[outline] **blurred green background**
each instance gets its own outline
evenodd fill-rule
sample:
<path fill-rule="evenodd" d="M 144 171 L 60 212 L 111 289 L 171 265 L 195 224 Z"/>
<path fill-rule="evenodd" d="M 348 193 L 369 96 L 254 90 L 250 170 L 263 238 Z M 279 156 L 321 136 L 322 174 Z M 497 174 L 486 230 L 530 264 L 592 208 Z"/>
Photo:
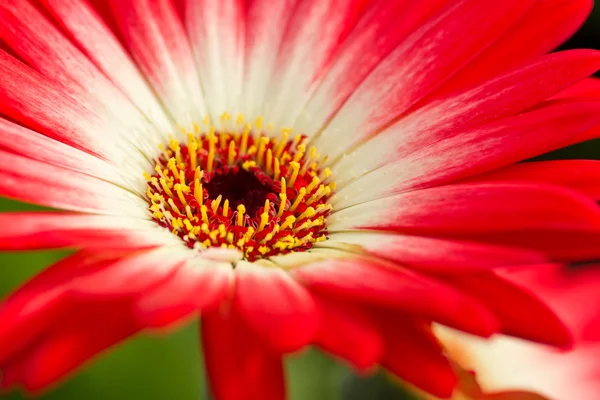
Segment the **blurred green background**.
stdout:
<path fill-rule="evenodd" d="M 94 400 L 143 398 L 147 400 L 185 400 L 208 399 L 198 340 L 198 327 L 195 323 L 165 337 L 139 336 L 120 345 L 94 360 L 73 377 L 41 397 L 42 400 L 59 400 L 78 399 Z M 410 398 L 403 390 L 390 383 L 382 374 L 370 377 L 357 377 L 350 369 L 315 350 L 310 350 L 287 360 L 288 391 L 292 400 L 397 400 Z M 28 278 L 62 257 L 67 253 L 56 251 L 42 251 L 22 253 L 0 253 L 0 296 L 4 296 Z M 583 28 L 560 49 L 577 48 L 598 48 L 600 44 L 600 9 L 597 8 Z M 600 158 L 600 141 L 595 141 L 553 153 L 549 158 Z M 35 207 L 0 198 L 0 211 L 31 210 Z M 26 398 L 19 393 L 14 392 L 0 396 L 1 399 L 19 400 Z"/>

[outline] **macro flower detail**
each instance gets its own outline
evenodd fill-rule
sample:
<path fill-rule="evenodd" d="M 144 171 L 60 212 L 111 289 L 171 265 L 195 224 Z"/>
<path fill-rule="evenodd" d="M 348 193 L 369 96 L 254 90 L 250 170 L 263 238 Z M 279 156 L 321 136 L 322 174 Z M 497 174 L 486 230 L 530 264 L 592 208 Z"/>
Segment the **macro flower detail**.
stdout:
<path fill-rule="evenodd" d="M 231 117 L 225 113 L 222 117 L 224 131 L 218 131 L 211 125 L 203 135 L 197 125 L 194 133 L 186 133 L 189 142 L 182 147 L 177 140 L 171 139 L 168 148 L 162 147 L 163 153 L 157 162 L 154 175 L 145 174 L 149 185 L 147 196 L 151 203 L 150 209 L 155 220 L 182 238 L 191 248 L 204 249 L 215 247 L 238 249 L 244 254 L 244 258 L 250 261 L 292 251 L 306 251 L 315 243 L 326 239 L 326 218 L 333 208 L 327 201 L 335 189 L 335 183 L 327 182 L 332 170 L 319 168 L 320 155 L 314 146 L 307 150 L 305 137 L 298 135 L 288 141 L 291 129 L 283 128 L 279 139 L 271 139 L 274 135 L 262 134 L 262 117 L 258 118 L 254 126 L 244 122 L 242 115 L 238 116 L 234 130 L 229 131 L 226 126 Z M 260 135 L 250 133 L 256 129 Z"/>
<path fill-rule="evenodd" d="M 558 351 L 580 345 L 578 331 L 564 321 L 564 312 L 530 280 L 513 280 L 498 271 L 534 269 L 600 259 L 600 210 L 597 204 L 600 165 L 594 161 L 521 162 L 563 147 L 597 137 L 600 123 L 600 85 L 590 76 L 600 69 L 600 53 L 588 49 L 550 53 L 580 26 L 593 6 L 591 0 L 457 0 L 3 0 L 0 5 L 0 195 L 53 209 L 45 211 L 0 213 L 0 250 L 70 249 L 74 252 L 14 290 L 0 305 L 0 344 L 0 388 L 37 392 L 48 389 L 109 348 L 141 332 L 160 332 L 200 316 L 203 354 L 211 392 L 217 400 L 286 399 L 283 356 L 314 345 L 364 373 L 382 367 L 403 381 L 434 397 L 468 396 L 463 386 L 470 379 L 488 390 L 487 347 L 474 342 L 492 343 L 496 336 Z M 497 372 L 489 388 L 561 400 L 569 397 L 564 385 L 546 387 L 537 379 L 528 385 Z M 572 378 L 586 400 L 599 390 L 595 364 L 572 357 L 575 367 L 587 373 Z M 518 356 L 502 362 L 520 365 Z"/>

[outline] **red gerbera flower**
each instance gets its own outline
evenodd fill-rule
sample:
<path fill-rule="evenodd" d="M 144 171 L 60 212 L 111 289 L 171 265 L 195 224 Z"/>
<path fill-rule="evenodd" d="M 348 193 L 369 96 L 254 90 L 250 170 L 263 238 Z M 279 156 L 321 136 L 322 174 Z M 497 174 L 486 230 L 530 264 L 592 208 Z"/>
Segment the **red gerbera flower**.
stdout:
<path fill-rule="evenodd" d="M 314 344 L 364 370 L 379 365 L 437 397 L 450 396 L 459 381 L 450 355 L 431 330 L 434 323 L 483 337 L 501 333 L 559 347 L 571 344 L 569 330 L 535 293 L 492 272 L 493 268 L 585 259 L 600 256 L 600 246 L 590 244 L 600 231 L 600 211 L 587 195 L 597 164 L 577 164 L 564 170 L 561 163 L 514 165 L 518 161 L 591 137 L 589 129 L 600 123 L 600 101 L 579 91 L 563 92 L 600 68 L 600 53 L 582 50 L 545 55 L 578 27 L 591 7 L 591 0 L 508 0 L 492 4 L 486 0 L 251 0 L 189 0 L 179 9 L 169 0 L 117 0 L 91 5 L 82 0 L 4 0 L 0 5 L 0 32 L 8 51 L 0 53 L 0 130 L 0 194 L 66 211 L 1 214 L 0 247 L 8 250 L 71 247 L 79 251 L 40 274 L 11 295 L 0 308 L 0 344 L 2 387 L 20 384 L 32 392 L 47 387 L 110 346 L 142 330 L 160 329 L 201 313 L 203 343 L 210 383 L 217 399 L 284 399 L 281 355 Z M 581 179 L 560 179 L 573 171 L 585 173 Z"/>

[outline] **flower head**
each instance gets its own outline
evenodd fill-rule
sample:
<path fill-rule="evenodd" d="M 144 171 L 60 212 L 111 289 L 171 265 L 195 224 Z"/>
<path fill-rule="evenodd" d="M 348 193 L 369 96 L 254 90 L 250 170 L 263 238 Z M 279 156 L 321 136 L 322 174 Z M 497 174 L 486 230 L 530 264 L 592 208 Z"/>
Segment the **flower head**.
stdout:
<path fill-rule="evenodd" d="M 138 332 L 166 328 L 199 314 L 210 385 L 218 399 L 282 399 L 285 392 L 281 356 L 313 344 L 365 371 L 380 364 L 404 380 L 436 396 L 449 397 L 459 384 L 456 365 L 462 361 L 439 336 L 439 325 L 483 338 L 500 333 L 562 348 L 572 343 L 571 332 L 536 293 L 495 273 L 497 267 L 534 266 L 598 258 L 600 222 L 593 182 L 599 169 L 595 162 L 514 163 L 595 136 L 600 114 L 595 81 L 584 80 L 600 67 L 600 54 L 588 49 L 547 54 L 580 24 L 591 6 L 591 1 L 509 0 L 495 4 L 482 0 L 252 0 L 111 0 L 92 5 L 84 0 L 8 0 L 0 3 L 0 36 L 11 50 L 0 52 L 0 165 L 0 194 L 64 211 L 0 214 L 0 249 L 72 248 L 78 250 L 13 292 L 0 307 L 0 344 L 0 365 L 3 387 L 21 384 L 30 392 L 46 388 L 100 352 Z"/>

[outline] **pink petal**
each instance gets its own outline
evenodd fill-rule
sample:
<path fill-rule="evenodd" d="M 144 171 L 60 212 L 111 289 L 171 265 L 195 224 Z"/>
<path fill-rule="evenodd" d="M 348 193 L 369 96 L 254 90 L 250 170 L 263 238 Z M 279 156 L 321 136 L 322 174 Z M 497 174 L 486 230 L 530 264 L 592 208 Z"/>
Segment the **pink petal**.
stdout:
<path fill-rule="evenodd" d="M 445 186 L 405 193 L 365 203 L 344 209 L 331 215 L 328 219 L 330 232 L 354 229 L 394 230 L 422 234 L 442 234 L 465 237 L 486 232 L 501 233 L 529 230 L 585 229 L 596 230 L 600 227 L 600 211 L 593 200 L 574 191 L 559 187 L 534 184 L 508 183 L 479 183 L 475 184 L 460 184 Z"/>
<path fill-rule="evenodd" d="M 4 151 L 0 149 L 0 195 L 23 201 L 55 208 L 98 213 L 124 215 L 146 219 L 148 214 L 146 202 L 134 194 L 108 182 L 69 170 L 53 166 Z"/>
<path fill-rule="evenodd" d="M 285 400 L 285 385 L 281 360 L 281 356 L 275 353 L 255 336 L 240 319 L 236 314 L 232 313 L 227 314 L 216 311 L 204 315 L 202 319 L 202 342 L 208 379 L 210 383 L 210 387 L 215 397 L 221 400 L 245 400 L 249 399 L 280 400 Z"/>
<path fill-rule="evenodd" d="M 318 310 L 310 293 L 306 290 L 286 272 L 277 268 L 267 268 L 242 261 L 236 264 L 236 273 L 235 304 L 241 316 L 252 329 L 275 349 L 282 352 L 294 351 L 308 344 L 313 338 L 318 328 L 319 320 Z"/>
<path fill-rule="evenodd" d="M 366 253 L 376 257 L 385 259 L 425 271 L 437 271 L 451 274 L 474 270 L 517 265 L 542 263 L 547 260 L 546 256 L 542 253 L 514 247 L 498 246 L 478 243 L 474 241 L 467 241 L 375 232 L 342 232 L 331 234 L 326 242 L 316 245 L 320 247 L 331 247 L 354 251 L 358 248 Z"/>
<path fill-rule="evenodd" d="M 488 336 L 497 330 L 497 322 L 493 314 L 478 301 L 437 280 L 401 267 L 387 264 L 382 261 L 356 258 L 357 259 L 333 259 L 314 263 L 294 270 L 294 274 L 312 291 L 325 294 L 333 297 L 402 310 L 423 318 L 430 318 L 461 329 L 481 335 Z"/>
<path fill-rule="evenodd" d="M 113 132 L 106 120 L 107 115 L 99 115 L 86 106 L 87 100 L 80 94 L 74 93 L 65 93 L 64 87 L 42 76 L 5 52 L 0 50 L 0 68 L 3 78 L 0 82 L 0 111 L 5 115 L 50 137 L 82 150 L 108 158 L 116 152 L 113 145 L 109 147 L 106 140 Z"/>
<path fill-rule="evenodd" d="M 338 191 L 338 196 L 347 200 L 339 203 L 337 207 L 344 207 L 410 190 L 426 187 L 437 186 L 539 155 L 577 142 L 586 131 L 600 123 L 600 101 L 560 101 L 543 104 L 533 111 L 497 121 L 445 138 L 415 151 L 409 155 L 402 157 L 360 177 Z M 373 185 L 375 189 L 366 191 L 361 189 L 367 185 Z M 389 180 L 393 175 L 394 181 Z M 363 150 L 357 150 L 362 154 Z"/>
<path fill-rule="evenodd" d="M 276 64 L 278 52 L 273 50 L 280 47 L 288 23 L 294 12 L 297 0 L 282 0 L 275 2 L 271 0 L 253 0 L 247 3 L 245 23 L 246 30 L 245 35 L 244 63 L 243 67 L 244 73 L 243 77 L 244 87 L 242 95 L 239 101 L 241 111 L 250 121 L 266 112 L 263 106 L 268 92 L 269 80 L 273 75 Z"/>
<path fill-rule="evenodd" d="M 120 43 L 115 35 L 105 23 L 97 12 L 84 0 L 41 0 L 46 7 L 65 31 L 69 33 L 71 39 L 85 54 L 110 80 L 118 88 L 145 114 L 152 117 L 153 122 L 164 126 L 165 122 L 162 107 L 149 87 L 144 78 Z"/>
<path fill-rule="evenodd" d="M 204 104 L 201 93 L 193 57 L 184 28 L 171 0 L 111 0 L 109 3 L 121 33 L 129 51 L 140 68 L 172 116 L 180 125 L 193 130 L 193 121 L 201 121 L 205 115 Z"/>
<path fill-rule="evenodd" d="M 347 38 L 340 44 L 335 54 L 330 60 L 331 66 L 320 83 L 300 116 L 294 125 L 300 131 L 310 134 L 319 130 L 339 109 L 374 68 L 410 34 L 428 19 L 441 7 L 444 0 L 385 0 L 371 2 L 362 15 L 354 29 L 349 33 Z"/>
<path fill-rule="evenodd" d="M 109 163 L 90 154 L 77 149 L 59 141 L 40 134 L 15 123 L 0 118 L 0 146 L 13 153 L 50 165 L 78 172 L 122 185 L 127 185 L 117 169 Z"/>
<path fill-rule="evenodd" d="M 379 362 L 384 352 L 384 346 L 381 336 L 376 328 L 363 311 L 346 303 L 320 297 L 318 304 L 321 317 L 320 327 L 315 338 L 315 343 L 322 349 L 351 363 L 360 370 L 366 370 Z"/>
<path fill-rule="evenodd" d="M 0 34 L 3 40 L 24 60 L 43 75 L 67 88 L 76 88 L 86 94 L 93 106 L 106 108 L 133 126 L 143 123 L 143 117 L 139 112 L 129 101 L 83 54 L 34 7 L 26 0 L 10 0 L 0 7 Z M 21 17 L 27 14 L 27 22 Z"/>
<path fill-rule="evenodd" d="M 359 142 L 370 136 L 402 114 L 450 76 L 455 73 L 474 56 L 496 39 L 529 7 L 533 0 L 512 0 L 493 4 L 476 0 L 467 0 L 458 2 L 450 2 L 441 11 L 424 23 L 383 60 L 362 83 L 339 111 L 329 124 L 317 147 L 334 159 Z M 478 21 L 478 34 L 473 36 L 471 28 L 473 21 Z M 350 132 L 356 133 L 349 137 Z"/>
<path fill-rule="evenodd" d="M 195 313 L 213 310 L 229 295 L 234 277 L 232 273 L 231 265 L 225 263 L 207 262 L 203 263 L 192 261 L 177 270 L 172 277 L 147 293 L 141 294 L 135 304 L 136 317 L 142 325 L 149 327 L 162 328 L 173 324 Z"/>
<path fill-rule="evenodd" d="M 218 121 L 224 111 L 233 112 L 232 108 L 239 100 L 244 83 L 243 76 L 245 44 L 244 40 L 245 28 L 245 2 L 241 0 L 225 0 L 221 1 L 201 0 L 186 0 L 185 5 L 185 19 L 191 47 L 194 53 L 200 76 L 205 97 L 210 100 L 207 105 L 210 109 L 213 120 Z M 261 27 L 266 21 L 260 21 Z"/>
<path fill-rule="evenodd" d="M 349 178 L 356 177 L 389 163 L 401 160 L 440 142 L 452 138 L 459 141 L 465 131 L 472 131 L 483 124 L 496 122 L 500 126 L 500 119 L 512 116 L 531 108 L 560 91 L 594 73 L 600 66 L 600 52 L 588 50 L 574 50 L 542 56 L 535 60 L 477 86 L 458 93 L 452 93 L 408 114 L 370 140 L 363 144 L 336 164 L 336 169 L 343 172 L 336 179 L 340 185 L 346 182 Z M 531 156 L 539 154 L 533 149 Z M 594 103 L 590 101 L 588 111 Z"/>
<path fill-rule="evenodd" d="M 362 11 L 362 7 L 367 3 L 363 0 L 305 0 L 297 2 L 281 41 L 273 73 L 270 79 L 268 95 L 265 100 L 268 105 L 265 112 L 276 126 L 286 126 L 294 123 L 295 119 L 303 110 L 305 105 L 320 82 L 324 73 L 328 70 L 330 60 L 346 37 L 353 29 Z"/>

